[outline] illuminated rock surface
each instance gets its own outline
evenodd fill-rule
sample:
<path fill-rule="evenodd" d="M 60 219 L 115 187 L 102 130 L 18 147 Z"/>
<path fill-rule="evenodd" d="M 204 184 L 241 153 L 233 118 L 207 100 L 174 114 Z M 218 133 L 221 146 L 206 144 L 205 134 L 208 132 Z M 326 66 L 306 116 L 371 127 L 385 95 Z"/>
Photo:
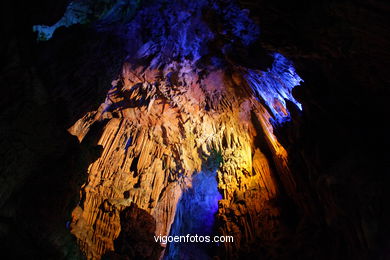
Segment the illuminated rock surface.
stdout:
<path fill-rule="evenodd" d="M 87 1 L 77 0 L 72 8 L 64 2 L 45 2 L 43 7 L 24 4 L 36 11 L 27 11 L 19 1 L 4 1 L 4 18 L 14 22 L 2 35 L 9 35 L 3 47 L 6 54 L 1 79 L 6 88 L 2 96 L 2 146 L 0 224 L 1 259 L 146 259 L 190 257 L 205 259 L 214 257 L 240 259 L 250 258 L 279 259 L 377 259 L 385 253 L 388 244 L 386 223 L 388 214 L 384 207 L 387 190 L 382 188 L 387 180 L 378 162 L 382 155 L 374 144 L 382 144 L 384 140 L 377 111 L 385 111 L 385 93 L 380 52 L 388 41 L 372 36 L 366 25 L 384 19 L 379 7 L 311 3 L 297 8 L 274 1 L 234 3 L 230 1 Z M 183 233 L 233 235 L 235 242 L 216 245 L 176 244 L 159 245 L 152 236 Z M 30 29 L 37 24 L 57 25 L 50 41 L 37 42 Z M 78 19 L 61 18 L 61 14 L 71 15 L 82 6 Z M 372 24 L 378 35 L 384 34 L 383 24 Z M 49 33 L 40 40 L 50 38 L 50 27 L 33 27 Z M 348 27 L 349 19 L 360 24 L 359 30 Z M 351 10 L 350 16 L 342 16 L 336 10 Z M 326 20 L 327 14 L 337 17 L 333 23 Z M 296 88 L 298 95 L 292 95 L 292 89 L 299 84 L 306 84 Z M 94 3 L 102 3 L 91 12 Z"/>
<path fill-rule="evenodd" d="M 156 1 L 145 5 L 129 23 L 118 25 L 118 35 L 125 40 L 129 55 L 123 66 L 121 75 L 113 81 L 104 103 L 95 111 L 88 112 L 69 129 L 70 134 L 77 136 L 80 142 L 85 138 L 96 138 L 97 144 L 103 148 L 101 156 L 88 167 L 88 181 L 82 186 L 80 203 L 72 213 L 71 231 L 77 238 L 81 249 L 89 259 L 99 259 L 102 255 L 115 250 L 114 243 L 121 230 L 121 213 L 133 204 L 151 215 L 156 222 L 156 234 L 167 235 L 173 233 L 187 232 L 185 227 L 197 225 L 199 216 L 191 213 L 191 207 L 187 205 L 176 207 L 182 203 L 195 203 L 206 188 L 198 184 L 203 173 L 202 166 L 212 154 L 220 154 L 221 161 L 215 168 L 215 182 L 209 182 L 210 188 L 220 193 L 210 211 L 200 214 L 218 221 L 218 226 L 205 226 L 195 231 L 190 228 L 189 233 L 203 232 L 234 236 L 235 242 L 221 245 L 218 253 L 231 257 L 237 257 L 243 245 L 247 245 L 260 240 L 271 244 L 275 238 L 273 234 L 278 227 L 279 209 L 270 202 L 277 198 L 278 193 L 274 178 L 277 173 L 291 193 L 295 189 L 287 164 L 287 153 L 274 136 L 269 113 L 259 100 L 264 100 L 277 122 L 281 122 L 290 116 L 283 99 L 290 99 L 300 106 L 292 96 L 291 89 L 301 81 L 292 66 L 282 55 L 276 54 L 263 59 L 275 60 L 271 63 L 264 64 L 247 56 L 240 64 L 231 60 L 237 49 L 254 44 L 258 36 L 258 30 L 245 13 L 236 6 L 228 2 L 222 7 L 207 1 L 184 1 L 179 4 Z M 209 11 L 220 25 L 219 31 L 213 31 L 204 16 L 204 7 L 211 4 Z M 210 53 L 209 45 L 220 39 L 221 53 Z M 186 255 L 176 250 L 175 245 L 171 245 L 167 258 Z M 151 29 L 146 43 L 143 39 L 134 42 L 135 37 Z M 272 157 L 264 156 L 264 149 L 270 150 Z M 250 69 L 244 66 L 250 62 L 256 67 Z M 261 145 L 256 142 L 257 137 L 266 141 Z M 224 40 L 221 35 L 229 36 L 231 41 Z M 189 214 L 184 220 L 178 216 Z M 261 72 L 262 67 L 270 72 Z M 176 215 L 176 222 L 171 229 Z"/>
<path fill-rule="evenodd" d="M 135 202 L 139 208 L 147 211 L 156 221 L 156 234 L 168 235 L 175 216 L 177 204 L 182 196 L 192 185 L 192 177 L 194 173 L 201 171 L 203 162 L 216 152 L 221 154 L 221 163 L 217 167 L 216 179 L 222 198 L 219 202 L 218 220 L 222 223 L 219 232 L 226 235 L 231 234 L 237 241 L 226 250 L 231 254 L 238 250 L 241 240 L 250 241 L 263 234 L 264 228 L 258 228 L 266 223 L 259 215 L 266 214 L 265 218 L 277 217 L 277 209 L 268 205 L 268 201 L 276 196 L 276 190 L 268 160 L 255 143 L 255 137 L 263 134 L 283 173 L 288 174 L 285 152 L 272 133 L 272 127 L 268 122 L 269 116 L 265 109 L 251 97 L 241 98 L 234 95 L 234 83 L 228 76 L 220 71 L 211 72 L 203 81 L 208 82 L 203 89 L 197 82 L 198 78 L 187 68 L 182 68 L 177 73 L 182 76 L 183 70 L 191 81 L 180 86 L 174 85 L 167 86 L 163 79 L 156 81 L 157 76 L 168 73 L 146 70 L 140 75 L 126 64 L 120 77 L 109 92 L 106 100 L 96 112 L 89 113 L 75 124 L 69 131 L 81 140 L 88 137 L 88 129 L 98 123 L 98 144 L 104 148 L 101 157 L 88 167 L 88 180 L 82 190 L 81 204 L 73 211 L 72 232 L 78 237 L 81 248 L 92 258 L 97 258 L 109 250 L 114 250 L 113 242 L 118 236 L 120 229 L 120 212 Z M 207 103 L 207 89 L 218 90 L 223 98 L 208 106 L 215 107 L 208 111 L 203 108 Z M 257 133 L 251 119 L 252 113 L 261 123 L 262 131 Z M 269 206 L 272 210 L 272 215 L 266 210 Z M 253 230 L 258 230 L 259 234 L 253 234 Z M 247 218 L 253 219 L 249 223 Z"/>

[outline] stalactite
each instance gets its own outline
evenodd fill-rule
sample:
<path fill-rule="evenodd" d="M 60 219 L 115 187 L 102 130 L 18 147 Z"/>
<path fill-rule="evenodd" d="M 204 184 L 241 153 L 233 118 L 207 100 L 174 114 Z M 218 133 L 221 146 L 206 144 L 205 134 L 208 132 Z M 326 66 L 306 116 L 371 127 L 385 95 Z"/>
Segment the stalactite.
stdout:
<path fill-rule="evenodd" d="M 241 98 L 234 96 L 226 95 L 216 104 L 230 104 L 226 106 L 221 106 L 218 111 L 205 111 L 200 106 L 199 100 L 206 100 L 208 93 L 194 82 L 188 90 L 180 93 L 181 102 L 167 104 L 167 100 L 175 100 L 176 93 L 163 92 L 165 87 L 164 81 L 157 82 L 152 75 L 157 73 L 153 70 L 146 70 L 140 75 L 124 66 L 123 74 L 116 82 L 127 82 L 119 87 L 114 85 L 106 100 L 97 111 L 86 115 L 68 130 L 82 140 L 88 133 L 88 127 L 101 121 L 106 121 L 98 144 L 103 146 L 103 152 L 100 158 L 89 167 L 89 178 L 83 189 L 85 196 L 83 204 L 75 210 L 72 226 L 72 231 L 78 238 L 83 249 L 90 258 L 97 258 L 106 252 L 114 250 L 113 241 L 118 237 L 120 228 L 119 213 L 133 202 L 156 219 L 156 234 L 168 235 L 175 216 L 177 204 L 185 190 L 189 188 L 194 172 L 201 170 L 203 160 L 207 159 L 214 151 L 221 154 L 222 162 L 217 174 L 218 188 L 222 193 L 217 218 L 220 222 L 220 233 L 231 234 L 237 238 L 227 254 L 234 257 L 242 242 L 247 243 L 259 238 L 272 239 L 264 235 L 264 227 L 261 234 L 254 232 L 259 226 L 269 226 L 264 219 L 264 211 L 273 211 L 272 216 L 278 216 L 277 210 L 268 203 L 277 196 L 277 189 L 273 179 L 274 172 L 269 165 L 269 160 L 274 160 L 279 165 L 278 172 L 288 175 L 287 154 L 274 135 L 269 120 L 270 116 L 264 107 L 254 99 Z M 264 134 L 275 158 L 267 158 L 254 143 L 254 137 L 259 134 Z M 227 93 L 232 82 L 225 85 L 226 89 L 216 86 L 211 82 L 222 82 L 226 78 L 223 72 L 216 72 L 210 74 L 214 81 L 209 81 L 208 89 L 217 88 Z M 263 132 L 257 133 L 251 119 L 251 113 L 257 113 Z M 149 106 L 151 91 L 154 95 L 153 104 Z M 151 81 L 139 82 L 139 78 L 144 78 Z M 142 92 L 143 86 L 150 90 Z M 162 71 L 164 78 L 169 76 Z"/>
<path fill-rule="evenodd" d="M 121 73 L 108 90 L 105 101 L 94 111 L 87 112 L 67 130 L 82 142 L 91 135 L 97 135 L 99 145 L 103 148 L 102 155 L 88 167 L 88 179 L 82 188 L 80 205 L 73 210 L 71 230 L 88 259 L 98 259 L 103 255 L 116 250 L 114 241 L 124 236 L 121 217 L 128 208 L 135 206 L 156 221 L 155 234 L 166 235 L 184 230 L 179 226 L 181 212 L 192 207 L 178 207 L 192 186 L 194 192 L 203 191 L 194 184 L 204 172 L 203 165 L 215 154 L 220 154 L 221 162 L 215 170 L 216 187 L 221 195 L 217 211 L 213 213 L 217 222 L 217 233 L 235 237 L 232 244 L 224 243 L 226 258 L 238 257 L 244 246 L 258 242 L 271 243 L 276 239 L 273 235 L 280 224 L 278 220 L 279 210 L 272 201 L 277 200 L 279 193 L 275 177 L 282 180 L 287 192 L 294 193 L 295 185 L 289 170 L 287 153 L 273 133 L 273 122 L 281 123 L 290 117 L 284 99 L 290 100 L 302 109 L 290 92 L 301 80 L 288 60 L 279 54 L 262 54 L 254 59 L 250 53 L 237 58 L 236 52 L 245 52 L 245 48 L 252 50 L 261 32 L 246 13 L 229 0 L 224 3 L 205 0 L 199 1 L 180 1 L 180 4 L 156 0 L 144 4 L 139 11 L 129 13 L 120 0 L 111 10 L 96 14 L 94 25 L 96 30 L 109 30 L 124 42 L 128 55 L 123 64 Z M 91 2 L 85 1 L 83 10 L 91 8 Z M 255 139 L 263 135 L 264 144 L 259 144 Z M 100 128 L 97 134 L 91 128 Z M 259 123 L 254 123 L 253 114 Z"/>

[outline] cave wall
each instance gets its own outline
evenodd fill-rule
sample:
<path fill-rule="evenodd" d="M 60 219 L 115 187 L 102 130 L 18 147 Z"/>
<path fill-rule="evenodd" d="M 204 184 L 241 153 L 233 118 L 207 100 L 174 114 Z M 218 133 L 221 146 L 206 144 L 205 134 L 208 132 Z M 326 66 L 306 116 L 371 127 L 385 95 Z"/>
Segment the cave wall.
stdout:
<path fill-rule="evenodd" d="M 210 75 L 192 75 L 206 81 L 204 89 L 196 81 L 188 91 L 168 71 L 131 67 L 125 55 L 131 49 L 109 31 L 96 31 L 85 25 L 76 25 L 58 30 L 50 41 L 38 43 L 31 27 L 37 24 L 55 24 L 66 10 L 66 1 L 30 3 L 18 1 L 3 1 L 1 31 L 6 40 L 2 42 L 1 95 L 1 151 L 2 155 L 0 220 L 1 226 L 1 254 L 8 258 L 68 259 L 73 258 L 100 258 L 104 253 L 112 257 L 141 255 L 156 258 L 161 250 L 150 238 L 152 232 L 168 234 L 175 217 L 176 206 L 184 191 L 191 188 L 191 175 L 201 170 L 203 161 L 214 151 L 220 152 L 223 161 L 217 172 L 218 189 L 222 196 L 216 218 L 217 233 L 235 236 L 235 243 L 222 245 L 214 254 L 232 258 L 261 256 L 272 259 L 327 259 L 386 259 L 389 255 L 388 227 L 386 223 L 389 213 L 386 204 L 389 166 L 385 149 L 389 142 L 384 126 L 388 89 L 387 71 L 389 58 L 388 47 L 388 5 L 381 1 L 319 1 L 313 2 L 251 1 L 239 1 L 240 7 L 248 9 L 249 17 L 259 25 L 261 38 L 256 44 L 260 47 L 233 45 L 226 48 L 225 56 L 231 63 L 257 70 L 265 70 L 273 60 L 262 52 L 279 52 L 292 61 L 303 82 L 293 90 L 295 99 L 274 107 L 281 116 L 289 110 L 292 122 L 277 126 L 269 124 L 276 117 L 266 102 L 251 98 L 250 84 L 231 70 L 222 72 L 217 69 Z M 123 219 L 138 219 L 146 222 L 143 247 L 150 248 L 150 254 L 143 253 L 126 243 L 137 227 L 127 226 Z M 214 13 L 210 11 L 202 14 L 214 32 L 220 28 Z M 186 65 L 175 63 L 169 68 L 185 79 Z M 223 46 L 220 39 L 209 46 L 211 53 L 217 53 Z M 157 91 L 156 82 L 170 83 Z M 299 110 L 294 101 L 301 103 L 303 110 Z M 216 96 L 213 91 L 223 89 Z"/>
<path fill-rule="evenodd" d="M 102 55 L 100 61 L 87 64 L 95 50 L 88 52 L 92 45 L 83 41 L 97 34 L 86 28 L 72 28 L 72 34 L 58 32 L 57 44 L 37 44 L 36 35 L 31 29 L 35 23 L 53 23 L 63 15 L 68 1 L 41 1 L 37 3 L 21 1 L 1 1 L 1 8 L 1 53 L 2 57 L 1 68 L 1 158 L 1 214 L 0 255 L 2 259 L 59 259 L 82 258 L 82 254 L 69 230 L 72 211 L 79 201 L 80 188 L 85 180 L 88 165 L 101 155 L 94 143 L 81 143 L 67 132 L 67 128 L 86 110 L 99 104 L 104 97 L 106 80 L 110 83 L 115 65 L 103 66 L 105 60 Z M 98 70 L 98 76 L 90 70 L 91 66 Z M 107 55 L 110 60 L 114 55 Z"/>
<path fill-rule="evenodd" d="M 298 74 L 304 79 L 303 83 L 294 89 L 294 95 L 304 108 L 302 112 L 292 113 L 293 122 L 290 126 L 278 129 L 278 138 L 288 151 L 293 175 L 301 196 L 292 196 L 297 204 L 304 203 L 299 208 L 296 236 L 307 237 L 306 244 L 301 245 L 300 254 L 309 254 L 311 246 L 314 255 L 321 251 L 323 258 L 343 259 L 386 259 L 388 255 L 389 242 L 385 235 L 388 231 L 386 220 L 390 214 L 385 204 L 389 194 L 385 186 L 388 181 L 389 166 L 385 147 L 389 144 L 383 117 L 389 95 L 387 72 L 389 65 L 389 53 L 386 48 L 389 44 L 389 5 L 383 1 L 301 1 L 287 3 L 283 1 L 240 1 L 242 7 L 250 9 L 254 19 L 259 23 L 263 33 L 262 44 L 285 55 L 293 61 Z M 310 234 L 298 235 L 306 229 Z"/>

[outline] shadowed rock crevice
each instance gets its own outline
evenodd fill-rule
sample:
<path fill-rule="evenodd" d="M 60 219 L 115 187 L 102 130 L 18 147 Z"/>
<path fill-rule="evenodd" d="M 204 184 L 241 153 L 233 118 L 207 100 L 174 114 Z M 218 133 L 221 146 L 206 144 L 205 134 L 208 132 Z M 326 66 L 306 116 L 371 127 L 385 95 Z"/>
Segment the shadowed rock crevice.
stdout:
<path fill-rule="evenodd" d="M 154 259 L 158 260 L 163 249 L 155 240 L 156 221 L 150 214 L 136 206 L 136 204 L 132 204 L 123 210 L 120 215 L 121 231 L 117 239 L 115 240 L 114 245 L 115 251 L 106 253 L 101 259 L 120 260 L 143 259 L 153 260 Z"/>

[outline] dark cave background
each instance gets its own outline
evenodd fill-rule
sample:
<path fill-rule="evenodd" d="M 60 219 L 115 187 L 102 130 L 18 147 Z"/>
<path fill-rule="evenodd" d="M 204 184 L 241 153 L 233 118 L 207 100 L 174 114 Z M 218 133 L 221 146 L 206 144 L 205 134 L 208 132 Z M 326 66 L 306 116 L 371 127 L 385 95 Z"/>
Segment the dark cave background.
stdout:
<path fill-rule="evenodd" d="M 389 32 L 389 3 L 385 1 L 257 1 L 238 1 L 241 7 L 250 9 L 250 15 L 261 27 L 261 46 L 270 51 L 277 51 L 293 61 L 298 74 L 304 79 L 304 83 L 294 89 L 294 96 L 304 107 L 301 113 L 291 106 L 292 122 L 278 129 L 277 135 L 288 151 L 292 170 L 300 192 L 294 200 L 301 203 L 291 203 L 287 197 L 283 216 L 289 224 L 290 231 L 286 238 L 286 243 L 277 246 L 278 250 L 271 254 L 271 259 L 390 259 L 389 218 L 389 179 L 390 169 L 388 132 L 386 128 L 389 94 L 390 41 Z M 77 259 L 82 257 L 65 223 L 70 219 L 70 211 L 78 203 L 80 187 L 86 175 L 87 166 L 100 155 L 93 136 L 80 144 L 66 130 L 83 112 L 93 110 L 104 100 L 107 87 L 120 69 L 123 54 L 120 42 L 106 32 L 96 32 L 83 25 L 59 29 L 51 41 L 38 43 L 31 29 L 34 24 L 54 24 L 63 14 L 68 1 L 1 1 L 1 43 L 0 148 L 0 258 L 5 259 Z M 256 256 L 268 248 L 250 248 L 245 256 Z"/>

